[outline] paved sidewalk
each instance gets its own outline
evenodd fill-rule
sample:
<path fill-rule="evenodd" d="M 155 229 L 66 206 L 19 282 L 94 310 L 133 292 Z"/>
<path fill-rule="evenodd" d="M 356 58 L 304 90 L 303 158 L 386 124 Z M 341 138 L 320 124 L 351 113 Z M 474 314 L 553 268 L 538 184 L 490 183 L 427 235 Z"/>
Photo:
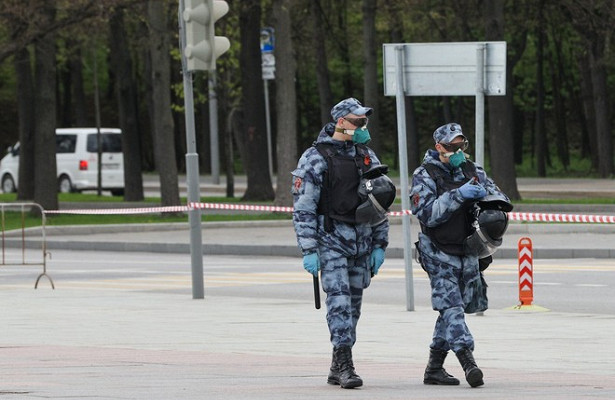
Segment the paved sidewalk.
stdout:
<path fill-rule="evenodd" d="M 427 308 L 408 313 L 400 307 L 365 303 L 359 331 L 360 339 L 354 350 L 355 364 L 365 383 L 362 389 L 346 390 L 325 384 L 330 355 L 323 309 L 315 311 L 310 304 L 284 299 L 225 297 L 192 300 L 183 295 L 152 292 L 32 289 L 28 287 L 0 290 L 3 326 L 0 343 L 0 395 L 6 399 L 67 398 L 128 399 L 279 399 L 307 398 L 330 399 L 553 399 L 615 399 L 615 347 L 611 345 L 615 322 L 614 316 L 509 310 L 490 310 L 483 316 L 468 315 L 468 323 L 479 341 L 475 354 L 485 374 L 485 387 L 471 389 L 465 382 L 457 360 L 451 355 L 446 363 L 447 370 L 463 380 L 458 387 L 438 387 L 422 385 L 422 378 L 435 313 Z"/>

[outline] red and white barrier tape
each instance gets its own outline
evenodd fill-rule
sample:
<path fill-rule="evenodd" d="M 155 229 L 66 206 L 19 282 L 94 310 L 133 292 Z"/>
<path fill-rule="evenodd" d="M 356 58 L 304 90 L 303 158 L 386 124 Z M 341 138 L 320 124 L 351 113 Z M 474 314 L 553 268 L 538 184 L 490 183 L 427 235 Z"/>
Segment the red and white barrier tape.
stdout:
<path fill-rule="evenodd" d="M 217 203 L 189 203 L 188 206 L 192 208 L 201 209 L 218 209 L 229 210 L 252 211 L 258 211 L 281 212 L 293 212 L 293 207 L 274 206 L 256 205 L 235 204 Z"/>
<path fill-rule="evenodd" d="M 508 212 L 509 220 L 513 221 L 550 222 L 586 223 L 615 223 L 615 216 L 599 215 L 568 214 L 540 213 Z"/>
<path fill-rule="evenodd" d="M 173 212 L 186 212 L 192 209 L 206 209 L 227 210 L 250 211 L 279 212 L 285 212 L 289 213 L 293 212 L 293 207 L 257 205 L 222 203 L 196 203 L 192 202 L 185 206 L 176 206 L 141 208 L 91 209 L 59 210 L 45 210 L 45 214 L 93 214 L 97 215 L 112 214 L 139 214 Z M 509 221 L 540 222 L 588 223 L 615 223 L 615 216 L 601 215 L 569 214 L 545 213 L 509 212 Z M 400 211 L 392 211 L 387 214 L 392 217 L 399 217 L 405 215 L 411 215 L 411 210 L 404 210 Z"/>
<path fill-rule="evenodd" d="M 57 210 L 45 210 L 44 214 L 93 214 L 98 215 L 121 214 L 144 214 L 153 213 L 176 212 L 185 212 L 190 210 L 190 207 L 186 206 L 168 206 L 164 207 L 138 208 L 126 208 L 104 209 L 79 209 Z"/>

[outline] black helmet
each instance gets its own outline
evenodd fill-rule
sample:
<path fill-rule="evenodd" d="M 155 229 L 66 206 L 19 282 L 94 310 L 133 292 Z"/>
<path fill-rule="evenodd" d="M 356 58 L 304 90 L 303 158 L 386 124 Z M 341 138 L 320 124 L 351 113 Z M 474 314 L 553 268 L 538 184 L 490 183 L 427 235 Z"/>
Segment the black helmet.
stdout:
<path fill-rule="evenodd" d="M 363 173 L 358 190 L 358 194 L 360 199 L 360 203 L 356 210 L 355 219 L 357 223 L 367 223 L 373 226 L 377 225 L 385 221 L 388 209 L 394 201 L 396 194 L 396 188 L 392 181 L 385 175 L 388 170 L 387 165 L 378 165 Z"/>
<path fill-rule="evenodd" d="M 464 250 L 467 255 L 473 255 L 482 258 L 492 255 L 502 243 L 502 238 L 508 226 L 508 216 L 506 212 L 494 209 L 482 209 L 479 213 L 477 219 L 474 224 L 475 231 L 464 240 Z"/>
<path fill-rule="evenodd" d="M 498 210 L 506 212 L 509 212 L 513 210 L 513 206 L 510 202 L 508 198 L 504 195 L 500 193 L 492 193 L 494 194 L 489 194 L 478 200 L 477 204 L 480 208 L 482 210 L 490 209 L 494 210 Z"/>

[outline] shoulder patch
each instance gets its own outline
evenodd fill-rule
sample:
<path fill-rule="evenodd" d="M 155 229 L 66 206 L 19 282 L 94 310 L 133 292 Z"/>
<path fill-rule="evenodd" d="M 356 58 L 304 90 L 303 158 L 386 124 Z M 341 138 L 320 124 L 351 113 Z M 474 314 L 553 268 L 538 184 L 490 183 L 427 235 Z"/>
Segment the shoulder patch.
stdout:
<path fill-rule="evenodd" d="M 303 181 L 301 177 L 295 176 L 294 178 L 292 192 L 294 194 L 298 194 L 303 184 Z"/>
<path fill-rule="evenodd" d="M 412 196 L 412 200 L 413 204 L 415 207 L 418 206 L 420 200 L 420 196 L 419 193 L 416 193 Z"/>

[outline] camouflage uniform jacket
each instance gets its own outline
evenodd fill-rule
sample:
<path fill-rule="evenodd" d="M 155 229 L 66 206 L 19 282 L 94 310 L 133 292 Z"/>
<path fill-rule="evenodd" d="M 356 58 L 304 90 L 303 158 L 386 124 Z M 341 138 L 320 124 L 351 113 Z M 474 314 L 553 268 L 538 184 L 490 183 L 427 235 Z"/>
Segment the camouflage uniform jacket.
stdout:
<path fill-rule="evenodd" d="M 327 233 L 324 229 L 324 216 L 317 213 L 324 174 L 327 169 L 327 161 L 313 145 L 303 153 L 293 174 L 293 183 L 292 190 L 294 202 L 293 222 L 299 247 L 304 255 L 316 252 L 320 246 L 336 252 L 346 257 L 359 257 L 370 253 L 374 247 L 386 248 L 388 244 L 388 236 L 389 224 L 388 220 L 374 227 L 364 224 L 351 224 L 333 220 L 333 230 Z M 316 143 L 332 143 L 340 154 L 353 157 L 356 153 L 356 149 L 352 141 L 345 142 L 332 139 L 334 124 L 329 122 L 319 133 Z M 369 153 L 373 166 L 381 163 L 374 152 L 369 148 Z"/>
<path fill-rule="evenodd" d="M 436 184 L 423 165 L 421 165 L 414 171 L 410 195 L 412 215 L 415 215 L 422 224 L 428 227 L 435 227 L 444 223 L 450 218 L 453 213 L 463 205 L 464 200 L 457 189 L 451 190 L 443 193 L 439 198 Z M 424 156 L 423 164 L 432 164 L 452 175 L 455 181 L 463 181 L 467 180 L 463 173 L 461 168 L 455 168 L 440 161 L 438 152 L 434 150 L 428 150 Z M 502 192 L 500 190 L 487 175 L 482 167 L 475 163 L 477 176 L 480 184 L 486 189 L 488 195 Z M 473 162 L 469 160 L 465 162 Z"/>

